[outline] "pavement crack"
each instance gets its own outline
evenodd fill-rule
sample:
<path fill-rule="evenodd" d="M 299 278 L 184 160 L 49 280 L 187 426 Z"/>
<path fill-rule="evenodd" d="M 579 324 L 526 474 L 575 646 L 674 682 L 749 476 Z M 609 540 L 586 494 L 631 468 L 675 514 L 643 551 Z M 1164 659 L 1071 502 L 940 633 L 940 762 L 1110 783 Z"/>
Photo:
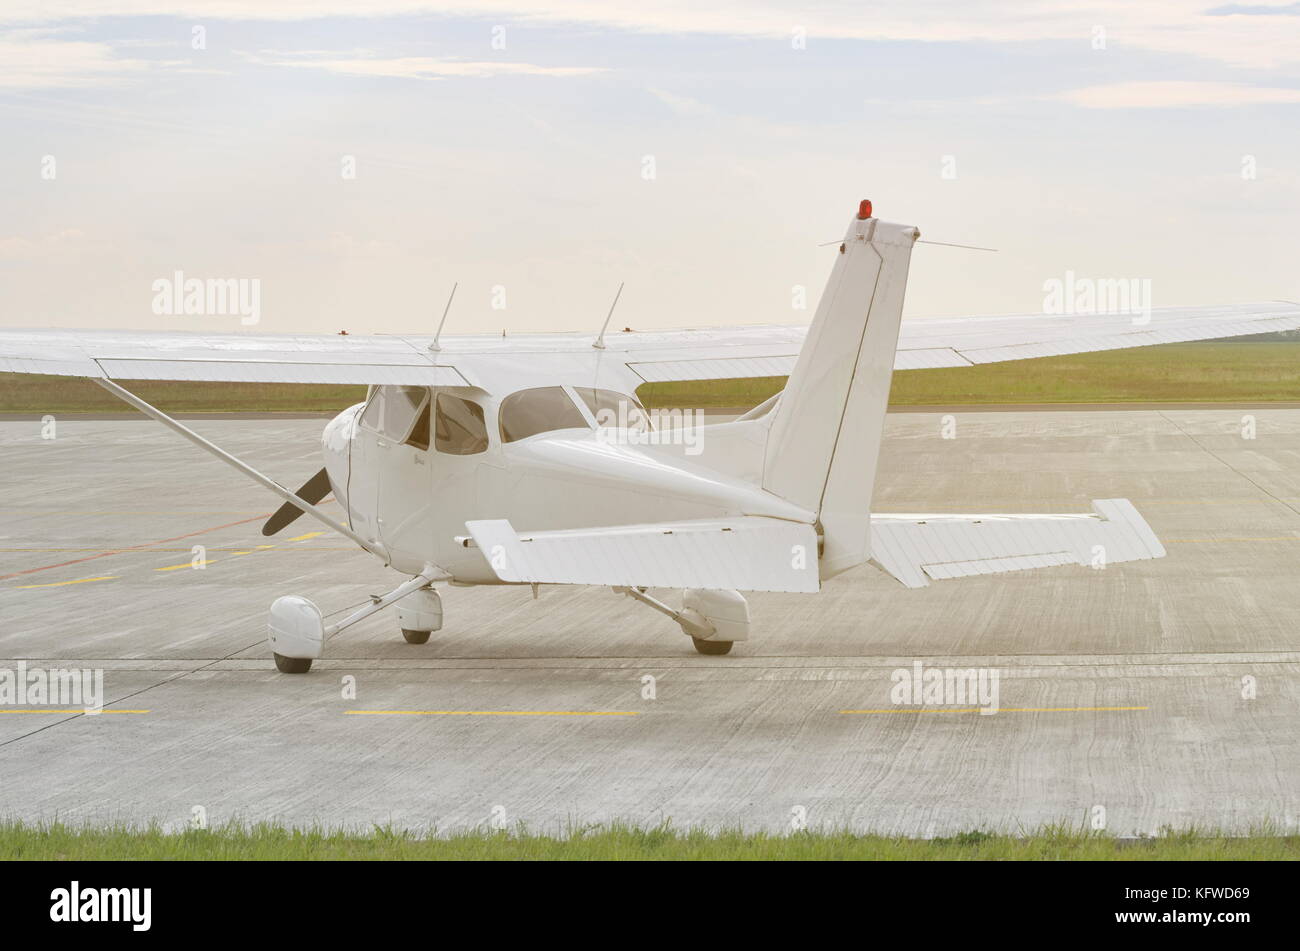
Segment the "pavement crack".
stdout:
<path fill-rule="evenodd" d="M 1300 517 L 1300 509 L 1289 501 L 1277 495 L 1235 466 L 1213 450 L 1202 444 L 1195 436 L 1176 421 L 1167 416 L 1163 411 L 1157 414 L 1171 425 L 1203 452 L 1249 483 L 1262 493 L 1296 515 Z"/>
<path fill-rule="evenodd" d="M 179 671 L 170 676 L 103 703 L 103 708 L 120 703 L 172 682 L 202 671 L 257 646 L 263 641 L 259 640 L 254 643 L 238 649 L 231 653 L 193 668 Z M 35 728 L 27 732 L 0 742 L 0 749 L 36 735 L 63 724 L 88 716 L 85 712 L 73 714 Z"/>

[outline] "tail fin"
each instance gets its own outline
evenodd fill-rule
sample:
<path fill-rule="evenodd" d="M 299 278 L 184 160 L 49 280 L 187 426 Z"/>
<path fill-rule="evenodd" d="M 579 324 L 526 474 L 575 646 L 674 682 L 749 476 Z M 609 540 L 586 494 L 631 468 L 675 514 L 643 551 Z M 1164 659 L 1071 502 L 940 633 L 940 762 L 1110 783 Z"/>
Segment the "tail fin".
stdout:
<path fill-rule="evenodd" d="M 870 506 L 891 380 L 911 251 L 919 233 L 917 228 L 883 222 L 871 216 L 870 203 L 864 202 L 859 216 L 852 221 L 770 429 L 765 449 L 763 488 L 818 514 L 824 542 L 819 571 L 823 580 L 870 559 Z"/>

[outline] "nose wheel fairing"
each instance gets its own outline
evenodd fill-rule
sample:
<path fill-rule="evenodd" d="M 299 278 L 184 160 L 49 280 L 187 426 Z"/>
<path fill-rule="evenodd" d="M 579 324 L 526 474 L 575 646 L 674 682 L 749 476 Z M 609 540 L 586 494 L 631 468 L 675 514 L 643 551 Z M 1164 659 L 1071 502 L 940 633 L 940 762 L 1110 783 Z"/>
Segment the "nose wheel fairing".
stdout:
<path fill-rule="evenodd" d="M 323 656 L 325 641 L 367 617 L 404 599 L 415 597 L 415 601 L 399 612 L 399 622 L 405 631 L 408 623 L 416 633 L 427 633 L 441 628 L 442 614 L 440 598 L 430 585 L 436 580 L 448 580 L 448 575 L 438 567 L 430 565 L 423 571 L 383 596 L 372 596 L 371 602 L 339 621 L 327 625 L 319 608 L 309 599 L 294 595 L 280 597 L 272 604 L 268 624 L 269 642 L 279 670 L 290 673 L 306 673 L 312 661 Z"/>

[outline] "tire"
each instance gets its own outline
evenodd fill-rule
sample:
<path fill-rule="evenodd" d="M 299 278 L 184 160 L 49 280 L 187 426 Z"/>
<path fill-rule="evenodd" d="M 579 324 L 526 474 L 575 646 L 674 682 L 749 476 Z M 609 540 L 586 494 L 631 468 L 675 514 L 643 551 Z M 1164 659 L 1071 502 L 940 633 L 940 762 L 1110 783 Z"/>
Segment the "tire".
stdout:
<path fill-rule="evenodd" d="M 417 631 L 402 628 L 402 635 L 407 643 L 419 645 L 427 643 L 432 632 L 426 631 Z"/>
<path fill-rule="evenodd" d="M 699 638 L 692 637 L 695 648 L 697 652 L 703 655 L 716 656 L 726 655 L 731 651 L 734 642 L 730 641 L 707 640 Z"/>
<path fill-rule="evenodd" d="M 312 664 L 312 659 L 308 658 L 291 658 L 274 652 L 274 658 L 277 669 L 282 673 L 295 674 L 301 674 L 309 671 Z"/>

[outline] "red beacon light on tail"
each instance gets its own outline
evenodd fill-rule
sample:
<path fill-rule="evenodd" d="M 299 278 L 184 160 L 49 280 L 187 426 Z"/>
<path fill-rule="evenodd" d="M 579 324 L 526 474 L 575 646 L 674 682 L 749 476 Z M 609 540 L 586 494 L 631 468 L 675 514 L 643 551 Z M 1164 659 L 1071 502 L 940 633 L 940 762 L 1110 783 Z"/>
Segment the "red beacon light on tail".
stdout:
<path fill-rule="evenodd" d="M 865 220 L 873 217 L 872 204 L 870 200 L 864 199 L 861 200 L 857 217 L 860 220 Z"/>

